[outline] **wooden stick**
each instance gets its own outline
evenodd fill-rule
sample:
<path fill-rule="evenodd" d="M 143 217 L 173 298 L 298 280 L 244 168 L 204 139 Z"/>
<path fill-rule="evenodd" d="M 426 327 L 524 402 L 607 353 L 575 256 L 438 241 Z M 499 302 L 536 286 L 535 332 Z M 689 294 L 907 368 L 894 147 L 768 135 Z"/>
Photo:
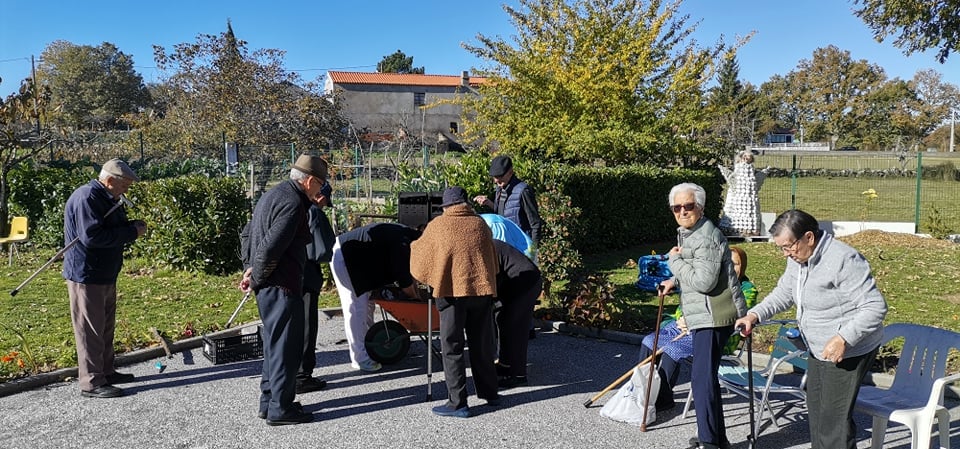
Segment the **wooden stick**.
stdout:
<path fill-rule="evenodd" d="M 650 363 L 653 358 L 660 355 L 663 351 L 662 347 L 658 352 L 647 357 L 630 369 L 620 377 L 612 382 L 611 384 L 584 403 L 584 407 L 590 407 L 590 405 L 599 399 L 608 392 L 612 390 L 628 379 L 633 374 L 635 367 L 640 367 L 648 363 Z"/>
<path fill-rule="evenodd" d="M 149 330 L 153 333 L 154 337 L 159 341 L 166 354 L 167 358 L 171 358 L 173 357 L 170 346 L 168 340 L 164 337 L 160 333 L 155 327 L 151 327 Z"/>
<path fill-rule="evenodd" d="M 645 397 L 641 425 L 641 432 L 646 432 L 646 423 L 649 407 L 649 401 L 652 384 L 652 378 L 655 373 L 655 364 L 651 363 L 650 372 L 649 376 L 647 378 L 647 382 L 645 390 Z M 662 319 L 664 304 L 664 288 L 662 284 L 658 288 L 659 305 L 656 323 L 660 323 Z M 659 330 L 659 326 L 655 335 L 654 334 L 653 346 L 654 354 L 658 350 Z"/>

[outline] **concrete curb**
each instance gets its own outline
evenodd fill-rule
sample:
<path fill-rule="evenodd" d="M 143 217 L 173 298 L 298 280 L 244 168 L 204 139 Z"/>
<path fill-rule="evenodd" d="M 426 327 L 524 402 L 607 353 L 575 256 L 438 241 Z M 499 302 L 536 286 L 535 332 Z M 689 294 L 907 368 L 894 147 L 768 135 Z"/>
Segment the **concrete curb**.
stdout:
<path fill-rule="evenodd" d="M 74 379 L 78 376 L 78 367 L 69 367 L 0 383 L 0 397 L 4 397 L 28 390 Z M 169 346 L 172 354 L 194 349 L 203 346 L 203 337 L 220 338 L 240 335 L 242 328 L 253 326 L 260 326 L 261 320 L 240 324 L 235 327 L 199 336 L 171 342 Z M 160 345 L 116 355 L 115 367 L 120 367 L 147 361 L 145 360 L 164 358 L 166 353 Z M 342 315 L 342 310 L 338 308 L 327 308 L 319 310 L 321 314 L 329 318 Z"/>

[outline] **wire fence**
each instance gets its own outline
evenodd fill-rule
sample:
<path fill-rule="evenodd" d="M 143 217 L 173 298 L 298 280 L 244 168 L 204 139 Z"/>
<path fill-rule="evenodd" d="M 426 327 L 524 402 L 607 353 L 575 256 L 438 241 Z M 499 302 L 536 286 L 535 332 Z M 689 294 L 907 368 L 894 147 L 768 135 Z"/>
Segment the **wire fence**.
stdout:
<path fill-rule="evenodd" d="M 765 151 L 755 156 L 754 166 L 769 173 L 759 192 L 761 211 L 777 213 L 794 208 L 803 209 L 821 220 L 873 222 L 905 222 L 914 224 L 914 232 L 929 233 L 946 232 L 952 234 L 960 230 L 960 177 L 957 166 L 960 161 L 960 153 L 860 152 L 811 152 Z"/>

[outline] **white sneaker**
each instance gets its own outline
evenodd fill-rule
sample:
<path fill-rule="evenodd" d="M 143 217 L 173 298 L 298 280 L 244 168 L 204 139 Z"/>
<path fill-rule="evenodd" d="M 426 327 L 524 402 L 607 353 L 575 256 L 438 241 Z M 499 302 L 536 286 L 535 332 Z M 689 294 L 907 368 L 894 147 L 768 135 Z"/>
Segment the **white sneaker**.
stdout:
<path fill-rule="evenodd" d="M 367 372 L 374 372 L 378 371 L 383 367 L 380 363 L 375 361 L 371 359 L 367 359 L 367 360 L 356 363 L 351 363 L 352 368 Z"/>

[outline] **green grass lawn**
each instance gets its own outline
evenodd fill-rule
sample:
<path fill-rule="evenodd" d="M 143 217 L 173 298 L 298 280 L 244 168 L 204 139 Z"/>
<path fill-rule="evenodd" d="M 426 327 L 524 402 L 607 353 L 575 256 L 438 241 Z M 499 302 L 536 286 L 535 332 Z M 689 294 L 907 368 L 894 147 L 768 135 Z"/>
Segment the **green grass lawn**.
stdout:
<path fill-rule="evenodd" d="M 240 278 L 239 271 L 223 277 L 155 269 L 149 259 L 127 261 L 118 283 L 119 297 L 116 343 L 118 351 L 128 351 L 156 344 L 148 328 L 155 327 L 174 340 L 223 328 L 243 296 L 236 286 Z M 960 332 L 960 245 L 912 236 L 868 231 L 847 239 L 867 257 L 889 306 L 887 322 L 915 322 Z M 26 249 L 11 267 L 0 265 L 0 287 L 3 297 L 0 301 L 0 356 L 17 355 L 0 364 L 0 378 L 76 365 L 66 288 L 60 274 L 60 262 L 55 263 L 13 297 L 8 294 L 47 260 L 54 251 Z M 585 258 L 586 265 L 591 269 L 608 275 L 615 286 L 615 296 L 625 302 L 630 319 L 623 320 L 622 331 L 648 333 L 655 324 L 657 301 L 653 294 L 638 291 L 634 286 L 638 269 L 626 266 L 628 260 L 656 251 L 661 254 L 669 250 L 670 243 L 638 246 Z M 741 243 L 749 258 L 748 274 L 760 290 L 761 300 L 773 287 L 785 265 L 782 255 L 769 243 Z M 235 323 L 249 322 L 258 319 L 255 303 L 248 300 Z M 321 296 L 322 307 L 339 306 L 333 290 Z M 675 295 L 666 300 L 666 310 L 671 311 L 677 304 Z M 25 365 L 18 368 L 18 359 Z M 789 312 L 782 317 L 793 318 Z"/>

